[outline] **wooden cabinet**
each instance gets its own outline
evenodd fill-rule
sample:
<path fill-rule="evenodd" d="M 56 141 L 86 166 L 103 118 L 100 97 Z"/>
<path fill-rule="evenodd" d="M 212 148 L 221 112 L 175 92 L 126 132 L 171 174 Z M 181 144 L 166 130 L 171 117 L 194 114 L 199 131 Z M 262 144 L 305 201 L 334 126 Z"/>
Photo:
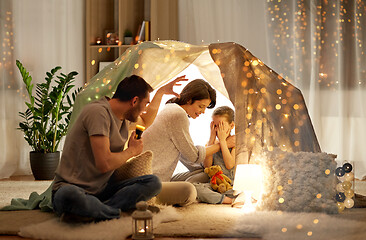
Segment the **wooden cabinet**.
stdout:
<path fill-rule="evenodd" d="M 85 53 L 86 71 L 86 82 L 96 74 L 99 70 L 100 62 L 112 62 L 122 54 L 130 45 L 124 44 L 124 34 L 127 29 L 132 32 L 133 38 L 137 35 L 139 27 L 143 21 L 150 21 L 150 26 L 151 40 L 178 40 L 178 0 L 86 0 L 85 6 L 86 10 L 85 14 L 86 20 L 86 49 Z M 107 44 L 107 35 L 110 36 L 109 40 L 113 40 L 113 44 Z M 97 44 L 98 37 L 101 41 L 101 45 Z M 116 43 L 117 36 L 119 43 Z M 117 35 L 113 36 L 114 32 Z"/>

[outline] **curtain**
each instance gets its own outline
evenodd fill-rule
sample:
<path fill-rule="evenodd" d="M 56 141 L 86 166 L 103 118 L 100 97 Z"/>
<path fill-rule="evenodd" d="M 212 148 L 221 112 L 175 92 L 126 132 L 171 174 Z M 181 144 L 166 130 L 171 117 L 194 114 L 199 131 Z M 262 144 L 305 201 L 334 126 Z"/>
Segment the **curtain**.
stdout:
<path fill-rule="evenodd" d="M 84 1 L 62 0 L 34 0 L 30 1 L 24 0 L 0 0 L 0 36 L 2 40 L 0 55 L 0 131 L 0 179 L 15 175 L 23 175 L 30 174 L 29 153 L 31 149 L 24 140 L 22 132 L 16 129 L 20 120 L 17 112 L 25 110 L 24 100 L 28 100 L 22 80 L 15 63 L 16 59 L 20 60 L 25 68 L 29 71 L 33 79 L 33 84 L 44 81 L 46 72 L 57 66 L 61 66 L 63 74 L 74 70 L 79 72 L 75 85 L 81 86 L 84 82 Z"/>
<path fill-rule="evenodd" d="M 266 0 L 258 1 L 244 0 L 240 1 L 230 0 L 203 0 L 199 1 L 187 0 L 179 0 L 179 14 L 180 40 L 195 44 L 206 44 L 216 42 L 237 42 L 250 50 L 252 54 L 259 58 L 271 68 L 302 91 L 322 151 L 336 154 L 339 165 L 347 161 L 353 162 L 356 178 L 363 178 L 366 174 L 366 152 L 363 152 L 363 145 L 366 141 L 366 93 L 366 62 L 364 40 L 365 40 L 366 8 L 365 3 L 360 0 Z"/>
<path fill-rule="evenodd" d="M 241 0 L 201 0 L 197 1 L 191 0 L 178 0 L 179 39 L 184 42 L 197 45 L 207 45 L 211 43 L 226 42 L 235 42 L 245 47 L 264 62 L 268 61 L 266 38 L 266 24 L 263 13 L 265 6 L 265 1 Z"/>
<path fill-rule="evenodd" d="M 363 145 L 366 141 L 366 108 L 365 104 L 366 96 L 366 61 L 364 41 L 366 36 L 363 32 L 366 28 L 366 7 L 364 1 L 353 0 L 321 1 L 299 1 L 268 1 L 266 13 L 268 38 L 270 60 L 269 64 L 285 78 L 301 89 L 307 102 L 308 107 L 319 142 L 323 151 L 333 153 L 338 155 L 337 159 L 341 165 L 345 161 L 353 161 L 356 177 L 361 178 L 366 175 L 366 152 L 363 152 Z"/>

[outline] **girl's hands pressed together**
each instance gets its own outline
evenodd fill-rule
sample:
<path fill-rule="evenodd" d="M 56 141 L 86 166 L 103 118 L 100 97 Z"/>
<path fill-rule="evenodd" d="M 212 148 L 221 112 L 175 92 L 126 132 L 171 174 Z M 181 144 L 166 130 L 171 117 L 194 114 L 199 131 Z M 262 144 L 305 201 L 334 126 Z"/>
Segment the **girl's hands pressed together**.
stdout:
<path fill-rule="evenodd" d="M 210 126 L 210 137 L 207 145 L 211 145 L 215 143 L 216 137 L 217 135 L 215 125 L 213 121 L 211 121 Z"/>
<path fill-rule="evenodd" d="M 218 125 L 217 127 L 216 125 L 216 128 L 217 136 L 220 142 L 222 141 L 226 141 L 226 140 L 229 135 L 231 130 L 227 124 L 223 124 L 225 123 L 222 121 L 220 121 Z"/>

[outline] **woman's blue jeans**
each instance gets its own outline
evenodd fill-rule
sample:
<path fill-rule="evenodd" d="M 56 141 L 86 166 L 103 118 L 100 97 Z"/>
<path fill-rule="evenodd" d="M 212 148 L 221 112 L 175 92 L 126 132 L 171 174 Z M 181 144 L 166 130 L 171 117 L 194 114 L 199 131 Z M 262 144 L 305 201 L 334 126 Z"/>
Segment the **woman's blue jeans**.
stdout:
<path fill-rule="evenodd" d="M 99 195 L 93 195 L 86 193 L 84 189 L 74 185 L 65 185 L 61 187 L 55 192 L 53 194 L 53 207 L 55 212 L 60 215 L 63 213 L 69 213 L 85 217 L 90 217 L 99 220 L 111 219 L 120 217 L 120 211 L 128 211 L 135 208 L 136 203 L 140 201 L 146 201 L 157 195 L 161 190 L 161 181 L 156 175 L 145 175 L 143 176 L 137 177 L 118 182 L 109 182 L 104 190 Z"/>

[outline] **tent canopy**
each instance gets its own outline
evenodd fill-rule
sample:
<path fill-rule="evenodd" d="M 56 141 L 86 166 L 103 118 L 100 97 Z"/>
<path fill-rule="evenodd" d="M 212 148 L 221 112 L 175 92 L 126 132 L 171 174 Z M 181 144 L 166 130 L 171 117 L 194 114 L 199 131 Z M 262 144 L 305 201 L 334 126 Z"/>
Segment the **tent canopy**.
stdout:
<path fill-rule="evenodd" d="M 77 96 L 71 121 L 71 125 L 76 119 L 84 105 L 105 96 L 112 97 L 114 92 L 118 85 L 124 78 L 133 74 L 141 76 L 155 89 L 163 85 L 176 76 L 193 63 L 199 70 L 203 77 L 217 90 L 230 99 L 235 108 L 236 114 L 235 124 L 236 128 L 236 156 L 249 156 L 244 159 L 237 158 L 237 163 L 245 162 L 259 154 L 265 149 L 269 150 L 278 147 L 285 151 L 296 152 L 300 151 L 309 152 L 321 152 L 301 91 L 285 80 L 239 44 L 233 43 L 218 43 L 207 46 L 198 46 L 176 41 L 155 41 L 153 42 L 145 42 L 132 46 L 123 54 L 111 64 L 106 67 L 91 79 Z"/>

